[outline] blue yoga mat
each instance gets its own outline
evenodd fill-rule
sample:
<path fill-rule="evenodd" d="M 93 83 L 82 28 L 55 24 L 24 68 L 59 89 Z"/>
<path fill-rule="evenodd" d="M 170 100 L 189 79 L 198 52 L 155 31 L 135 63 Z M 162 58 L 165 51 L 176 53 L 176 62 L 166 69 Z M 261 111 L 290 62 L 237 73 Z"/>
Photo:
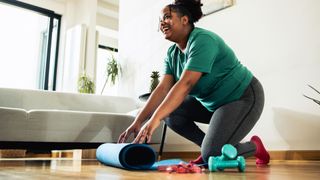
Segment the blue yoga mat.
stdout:
<path fill-rule="evenodd" d="M 149 146 L 145 144 L 132 144 L 126 143 L 116 144 L 110 143 L 106 143 L 99 146 L 96 152 L 96 156 L 99 161 L 103 164 L 121 168 L 135 170 L 141 170 L 150 169 L 155 162 L 156 160 L 156 154 L 154 150 Z"/>
<path fill-rule="evenodd" d="M 163 165 L 171 165 L 178 164 L 183 160 L 177 159 L 173 159 L 156 162 L 156 154 L 154 150 L 148 145 L 144 144 L 134 144 L 124 143 L 118 144 L 110 143 L 106 143 L 99 146 L 96 152 L 96 156 L 97 160 L 106 165 L 110 166 L 117 167 L 129 170 L 156 170 L 158 166 Z"/>

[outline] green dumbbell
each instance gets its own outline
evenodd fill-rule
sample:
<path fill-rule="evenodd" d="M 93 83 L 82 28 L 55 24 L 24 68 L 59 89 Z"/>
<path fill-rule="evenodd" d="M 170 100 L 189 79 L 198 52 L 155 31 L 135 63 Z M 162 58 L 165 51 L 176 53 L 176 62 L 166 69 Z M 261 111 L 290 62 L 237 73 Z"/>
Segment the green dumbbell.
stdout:
<path fill-rule="evenodd" d="M 239 168 L 237 169 L 241 172 L 244 172 L 246 165 L 246 164 L 245 160 L 243 156 L 238 156 L 236 160 L 221 160 L 221 158 L 219 157 L 215 157 L 211 156 L 210 158 L 209 156 L 208 166 L 210 171 L 216 172 L 216 171 L 220 170 L 222 171 L 227 168 Z"/>
<path fill-rule="evenodd" d="M 237 149 L 233 146 L 230 144 L 226 144 L 222 147 L 221 152 L 222 155 L 220 157 L 221 160 L 234 160 L 237 156 Z"/>

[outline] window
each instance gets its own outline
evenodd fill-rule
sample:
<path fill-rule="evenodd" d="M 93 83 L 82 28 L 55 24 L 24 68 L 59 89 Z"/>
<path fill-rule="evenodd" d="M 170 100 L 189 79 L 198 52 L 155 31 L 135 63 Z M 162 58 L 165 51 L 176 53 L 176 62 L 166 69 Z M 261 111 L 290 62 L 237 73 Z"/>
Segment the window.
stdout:
<path fill-rule="evenodd" d="M 1 51 L 0 56 L 0 87 L 19 88 L 36 89 L 55 90 L 59 41 L 60 22 L 61 16 L 56 14 L 52 11 L 17 1 L 2 0 L 0 3 L 0 22 L 1 26 L 0 31 L 0 47 Z"/>
<path fill-rule="evenodd" d="M 118 57 L 118 50 L 110 47 L 102 46 L 104 45 L 99 45 L 98 52 L 97 51 L 96 79 L 96 92 L 97 94 L 112 95 L 117 95 L 117 81 L 115 85 L 111 85 L 110 82 L 110 78 L 108 83 L 102 92 L 103 87 L 105 83 L 107 75 L 107 66 L 108 62 L 112 55 L 114 56 L 117 61 Z"/>

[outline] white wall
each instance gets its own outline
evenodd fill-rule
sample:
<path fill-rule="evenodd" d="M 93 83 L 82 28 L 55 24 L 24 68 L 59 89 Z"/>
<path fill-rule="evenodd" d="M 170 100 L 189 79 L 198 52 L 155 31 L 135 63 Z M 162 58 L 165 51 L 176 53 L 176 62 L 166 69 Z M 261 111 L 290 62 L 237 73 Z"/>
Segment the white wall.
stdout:
<path fill-rule="evenodd" d="M 99 45 L 103 45 L 108 47 L 117 48 L 118 48 L 118 35 L 119 9 L 119 0 L 98 0 L 97 17 L 96 24 L 97 22 L 97 30 L 99 33 Z"/>
<path fill-rule="evenodd" d="M 66 6 L 66 11 L 64 15 L 64 20 L 67 25 L 66 29 L 69 29 L 77 25 L 81 24 L 85 25 L 86 29 L 86 39 L 85 58 L 84 62 L 81 63 L 82 69 L 86 71 L 87 75 L 91 77 L 89 78 L 95 79 L 96 51 L 97 47 L 96 32 L 96 18 L 97 4 L 97 0 L 67 0 L 65 4 Z"/>
<path fill-rule="evenodd" d="M 157 1 L 137 0 L 133 1 L 127 0 L 121 0 L 119 7 L 119 57 L 120 61 L 122 61 L 123 75 L 121 87 L 123 85 L 119 93 L 134 97 L 138 97 L 140 95 L 149 91 L 150 78 L 151 72 L 156 70 L 162 72 L 162 62 L 165 56 L 167 48 L 169 47 L 171 43 L 164 40 L 160 32 L 158 32 L 158 22 L 159 12 L 162 7 L 170 1 L 166 0 Z"/>
<path fill-rule="evenodd" d="M 309 89 L 306 85 L 310 84 L 320 90 L 320 50 L 320 0 L 237 0 L 235 6 L 205 17 L 196 25 L 213 31 L 222 36 L 225 40 L 234 50 L 242 63 L 246 65 L 261 81 L 265 89 L 266 102 L 264 111 L 260 120 L 252 131 L 244 140 L 248 140 L 253 133 L 260 135 L 270 150 L 320 150 L 320 111 L 320 106 L 302 96 L 302 92 L 320 99 L 319 95 Z M 148 91 L 151 71 L 156 70 L 162 71 L 162 63 L 167 49 L 171 43 L 163 39 L 157 28 L 159 13 L 163 6 L 172 1 L 126 0 L 120 0 L 119 53 L 123 66 L 123 75 L 120 94 L 135 97 Z M 198 150 L 198 148 L 169 131 L 166 147 L 166 151 Z"/>

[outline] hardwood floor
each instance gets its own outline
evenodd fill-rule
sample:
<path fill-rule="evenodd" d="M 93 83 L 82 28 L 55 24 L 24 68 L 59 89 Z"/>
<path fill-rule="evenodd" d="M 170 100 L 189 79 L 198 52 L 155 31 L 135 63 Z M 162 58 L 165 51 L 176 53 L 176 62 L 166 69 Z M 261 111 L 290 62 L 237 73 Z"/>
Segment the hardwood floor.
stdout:
<path fill-rule="evenodd" d="M 27 159 L 0 159 L 0 179 L 42 179 L 95 179 L 99 180 L 124 179 L 135 179 L 140 180 L 159 179 L 181 179 L 185 180 L 190 179 L 208 179 L 212 180 L 217 179 L 222 180 L 226 179 L 231 180 L 249 180 L 253 179 L 262 180 L 272 179 L 279 180 L 295 179 L 299 180 L 314 179 L 318 179 L 320 175 L 320 161 L 271 161 L 270 166 L 256 167 L 254 160 L 248 160 L 246 170 L 244 173 L 240 173 L 235 169 L 228 169 L 223 172 L 211 172 L 205 171 L 204 173 L 194 174 L 186 174 L 166 173 L 154 171 L 129 171 L 102 165 L 97 160 L 81 160 L 46 158 L 29 158 Z"/>

